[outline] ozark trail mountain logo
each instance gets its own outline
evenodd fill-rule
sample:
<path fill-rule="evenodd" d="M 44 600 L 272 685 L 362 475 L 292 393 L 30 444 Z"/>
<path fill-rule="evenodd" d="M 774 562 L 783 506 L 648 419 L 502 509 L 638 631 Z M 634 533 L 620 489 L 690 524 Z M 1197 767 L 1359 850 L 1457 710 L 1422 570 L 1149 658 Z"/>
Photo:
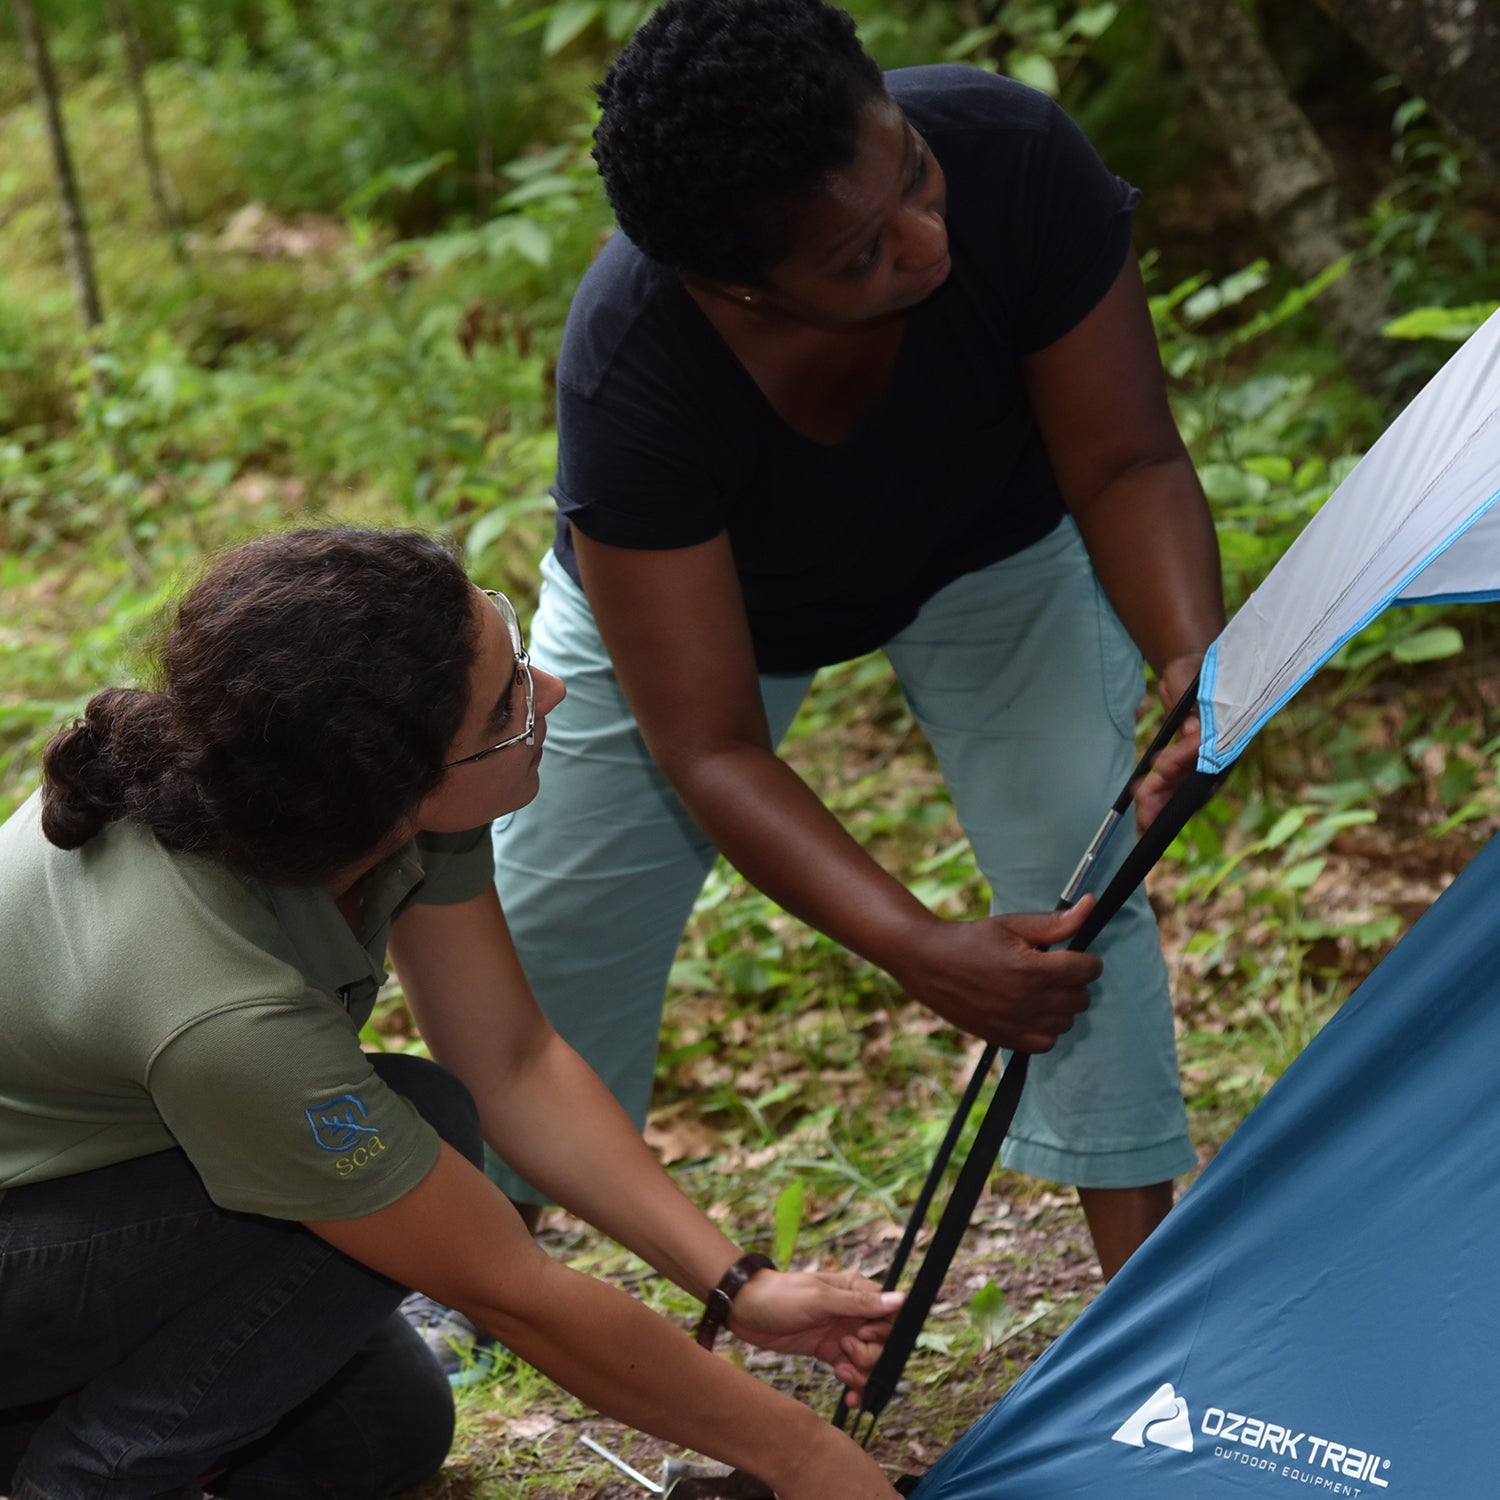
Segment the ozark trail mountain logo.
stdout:
<path fill-rule="evenodd" d="M 1112 1440 L 1140 1448 L 1149 1443 L 1189 1453 L 1194 1449 L 1191 1421 L 1186 1400 L 1177 1396 L 1172 1383 L 1163 1383 L 1120 1427 L 1113 1435 Z"/>

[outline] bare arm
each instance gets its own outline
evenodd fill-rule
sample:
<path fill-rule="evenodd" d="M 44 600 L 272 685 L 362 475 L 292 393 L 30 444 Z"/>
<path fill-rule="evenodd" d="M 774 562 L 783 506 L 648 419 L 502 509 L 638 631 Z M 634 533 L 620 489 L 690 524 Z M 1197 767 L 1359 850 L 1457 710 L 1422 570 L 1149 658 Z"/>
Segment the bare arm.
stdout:
<path fill-rule="evenodd" d="M 393 922 L 389 949 L 417 1023 L 434 1056 L 462 1078 L 478 1104 L 483 1134 L 516 1170 L 575 1213 L 628 1247 L 701 1300 L 742 1252 L 682 1194 L 599 1078 L 543 1018 L 525 977 L 493 889 L 456 905 L 412 905 Z M 845 1384 L 862 1390 L 895 1308 L 873 1284 L 850 1273 L 759 1273 L 735 1300 L 731 1328 L 755 1343 L 822 1358 Z M 476 1183 L 494 1194 L 509 1219 L 520 1223 L 498 1192 L 479 1176 Z"/>
<path fill-rule="evenodd" d="M 516 1170 L 569 1209 L 636 1252 L 698 1298 L 703 1298 L 741 1251 L 698 1212 L 664 1172 L 608 1089 L 544 1019 L 525 977 L 493 889 L 460 905 L 412 905 L 391 925 L 390 954 L 417 1024 L 434 1057 L 463 1079 L 478 1103 L 483 1134 Z"/>
<path fill-rule="evenodd" d="M 1163 697 L 1174 703 L 1195 675 L 1205 650 L 1224 626 L 1224 609 L 1218 547 L 1209 507 L 1169 410 L 1158 352 L 1138 265 L 1132 255 L 1102 301 L 1070 332 L 1026 361 L 1025 373 L 1030 400 L 1065 501 L 1078 525 L 1102 585 L 1121 620 L 1160 679 Z M 1163 773 L 1145 792 L 1155 810 L 1174 779 L 1189 769 L 1197 741 L 1195 722 L 1162 764 Z"/>
<path fill-rule="evenodd" d="M 705 832 L 747 878 L 794 914 L 886 969 L 913 995 L 967 1030 L 1005 1044 L 1046 1051 L 1087 1004 L 1086 984 L 1098 974 L 1098 962 L 1087 955 L 1036 951 L 1071 934 L 1082 915 L 993 918 L 955 923 L 937 918 L 861 849 L 795 772 L 774 754 L 763 713 L 746 615 L 727 537 L 671 552 L 613 548 L 574 534 L 583 582 L 621 682 L 653 755 Z"/>
<path fill-rule="evenodd" d="M 436 1166 L 418 1186 L 384 1210 L 354 1219 L 313 1223 L 307 1227 L 338 1249 L 381 1273 L 464 1311 L 477 1325 L 596 1408 L 638 1428 L 757 1473 L 788 1500 L 891 1500 L 894 1492 L 869 1457 L 807 1408 L 711 1354 L 618 1289 L 558 1265 L 538 1249 L 499 1190 L 446 1145 Z"/>

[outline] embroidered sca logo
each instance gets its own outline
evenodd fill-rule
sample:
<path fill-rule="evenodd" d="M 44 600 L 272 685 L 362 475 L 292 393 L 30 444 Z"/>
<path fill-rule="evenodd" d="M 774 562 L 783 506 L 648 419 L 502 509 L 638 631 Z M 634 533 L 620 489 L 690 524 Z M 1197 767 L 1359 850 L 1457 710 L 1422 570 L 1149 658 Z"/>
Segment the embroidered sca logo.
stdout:
<path fill-rule="evenodd" d="M 1164 1383 L 1130 1416 L 1113 1435 L 1113 1440 L 1140 1448 L 1148 1442 L 1184 1452 L 1192 1452 L 1194 1447 L 1190 1416 L 1185 1399 L 1178 1397 L 1171 1383 Z"/>
<path fill-rule="evenodd" d="M 362 1123 L 367 1117 L 367 1111 L 358 1097 L 348 1093 L 324 1103 L 307 1108 L 305 1112 L 318 1146 L 331 1153 L 343 1153 L 358 1144 L 362 1138 L 377 1136 L 378 1127 Z"/>

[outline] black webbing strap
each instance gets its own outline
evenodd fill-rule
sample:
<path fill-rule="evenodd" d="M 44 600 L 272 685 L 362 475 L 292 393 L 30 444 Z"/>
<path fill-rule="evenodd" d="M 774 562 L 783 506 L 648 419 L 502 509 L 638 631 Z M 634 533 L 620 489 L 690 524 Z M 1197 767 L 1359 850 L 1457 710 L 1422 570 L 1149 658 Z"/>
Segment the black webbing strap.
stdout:
<path fill-rule="evenodd" d="M 956 1180 L 905 1303 L 896 1316 L 889 1338 L 869 1378 L 855 1421 L 854 1434 L 865 1442 L 896 1387 L 970 1220 L 1019 1103 L 1029 1062 L 1029 1054 L 1016 1052 L 1006 1065 L 973 1143 Z M 870 1422 L 861 1437 L 859 1419 L 868 1416 Z"/>
<path fill-rule="evenodd" d="M 867 1443 L 877 1420 L 897 1386 L 1013 1120 L 1025 1081 L 1027 1054 L 1015 1053 L 1006 1067 L 945 1207 L 919 1271 L 865 1390 L 855 1421 L 855 1434 Z M 1069 946 L 1070 952 L 1086 949 L 1163 854 L 1171 842 L 1227 775 L 1227 769 L 1218 773 L 1191 772 L 1126 857 Z M 933 1195 L 997 1050 L 987 1046 L 971 1077 L 924 1185 L 883 1285 L 886 1290 L 894 1288 L 925 1217 Z M 1168 715 L 1155 738 L 1130 776 L 1064 895 L 1061 907 L 1075 901 L 1088 872 L 1129 805 L 1131 791 L 1196 703 L 1196 678 Z M 847 1425 L 849 1409 L 841 1397 L 832 1420 L 841 1428 Z M 859 1417 L 869 1417 L 861 1436 Z"/>
<path fill-rule="evenodd" d="M 1192 771 L 1179 786 L 1151 824 L 1140 836 L 1068 945 L 1069 951 L 1085 951 L 1159 860 L 1173 840 L 1193 815 L 1202 807 L 1228 774 L 1227 769 L 1217 772 Z"/>
<path fill-rule="evenodd" d="M 896 1288 L 954 1150 L 999 1050 L 995 1044 L 987 1044 L 975 1065 L 910 1214 L 903 1235 L 881 1285 L 884 1291 Z M 1158 754 L 1170 741 L 1196 703 L 1197 677 L 1167 714 L 1159 730 L 1129 776 L 1062 893 L 1056 909 L 1061 911 L 1072 905 L 1082 892 L 1094 867 L 1129 808 L 1134 786 L 1148 773 Z M 833 1421 L 843 1427 L 849 1408 L 840 1399 Z"/>

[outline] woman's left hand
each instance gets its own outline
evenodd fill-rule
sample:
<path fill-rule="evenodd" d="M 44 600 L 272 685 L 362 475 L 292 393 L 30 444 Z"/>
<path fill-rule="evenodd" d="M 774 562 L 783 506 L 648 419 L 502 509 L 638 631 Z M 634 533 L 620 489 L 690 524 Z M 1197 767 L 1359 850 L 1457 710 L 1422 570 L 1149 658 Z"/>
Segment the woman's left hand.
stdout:
<path fill-rule="evenodd" d="M 813 1356 L 829 1365 L 836 1377 L 855 1392 L 861 1392 L 890 1332 L 892 1320 L 905 1299 L 902 1292 L 882 1292 L 875 1283 L 854 1272 L 781 1273 L 764 1270 L 753 1275 L 734 1299 L 729 1326 L 734 1335 L 765 1349 Z"/>
<path fill-rule="evenodd" d="M 1201 725 L 1195 708 L 1184 720 L 1172 742 L 1160 752 L 1151 770 L 1133 789 L 1137 826 L 1142 831 L 1151 824 L 1173 794 L 1195 767 L 1201 736 Z M 1163 668 L 1157 689 L 1169 712 L 1193 680 L 1199 669 L 1202 657 L 1193 655 L 1175 659 Z"/>

